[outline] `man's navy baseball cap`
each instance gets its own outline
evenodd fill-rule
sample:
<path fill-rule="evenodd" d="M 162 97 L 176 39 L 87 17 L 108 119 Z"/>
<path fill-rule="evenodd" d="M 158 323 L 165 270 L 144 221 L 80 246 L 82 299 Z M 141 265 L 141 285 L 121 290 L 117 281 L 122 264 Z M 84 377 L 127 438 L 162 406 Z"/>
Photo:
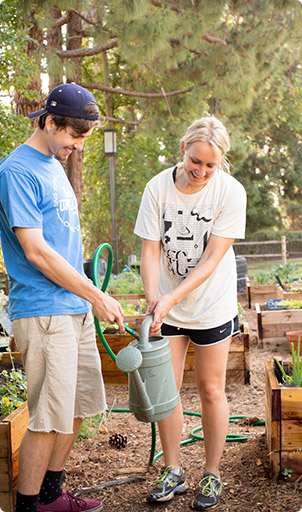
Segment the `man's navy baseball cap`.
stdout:
<path fill-rule="evenodd" d="M 98 103 L 94 97 L 89 91 L 74 83 L 66 83 L 68 84 L 63 84 L 53 89 L 50 93 L 47 99 L 46 104 L 44 109 L 30 113 L 27 117 L 32 118 L 37 117 L 47 112 L 64 116 L 66 117 L 81 118 L 89 120 L 97 120 L 99 116 L 98 114 L 88 114 L 82 111 L 87 103 L 91 102 Z"/>

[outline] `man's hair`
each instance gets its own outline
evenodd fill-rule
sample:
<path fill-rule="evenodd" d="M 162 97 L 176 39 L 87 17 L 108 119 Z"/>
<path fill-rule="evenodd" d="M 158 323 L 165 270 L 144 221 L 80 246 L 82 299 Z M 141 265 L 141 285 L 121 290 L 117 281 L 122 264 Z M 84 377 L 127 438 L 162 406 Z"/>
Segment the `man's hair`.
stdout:
<path fill-rule="evenodd" d="M 99 120 L 90 120 L 79 118 L 64 116 L 47 112 L 46 112 L 39 117 L 38 124 L 39 128 L 43 130 L 45 126 L 46 117 L 51 116 L 56 126 L 59 131 L 64 129 L 68 126 L 72 128 L 75 132 L 80 135 L 87 132 L 92 128 L 99 124 Z M 99 114 L 99 109 L 97 104 L 93 102 L 89 102 L 84 106 L 83 111 L 88 114 Z"/>

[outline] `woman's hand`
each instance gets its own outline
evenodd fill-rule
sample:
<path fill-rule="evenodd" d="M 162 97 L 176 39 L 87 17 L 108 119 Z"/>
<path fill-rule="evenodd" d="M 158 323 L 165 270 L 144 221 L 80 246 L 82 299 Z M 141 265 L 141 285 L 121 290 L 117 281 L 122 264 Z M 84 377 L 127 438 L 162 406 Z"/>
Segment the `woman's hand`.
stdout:
<path fill-rule="evenodd" d="M 175 304 L 174 300 L 172 298 L 171 294 L 165 294 L 159 298 L 147 307 L 147 314 L 152 314 L 154 318 L 150 328 L 150 334 L 159 334 L 164 318 Z"/>

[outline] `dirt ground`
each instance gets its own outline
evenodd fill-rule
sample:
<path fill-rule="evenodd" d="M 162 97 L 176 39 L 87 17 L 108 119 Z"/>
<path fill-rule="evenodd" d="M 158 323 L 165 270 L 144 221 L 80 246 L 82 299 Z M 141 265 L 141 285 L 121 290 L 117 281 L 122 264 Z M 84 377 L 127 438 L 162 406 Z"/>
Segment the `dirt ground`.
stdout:
<path fill-rule="evenodd" d="M 164 512 L 180 511 L 185 512 L 191 510 L 190 504 L 196 492 L 199 480 L 202 475 L 204 459 L 203 441 L 189 443 L 181 447 L 181 461 L 190 487 L 186 494 L 176 497 L 169 503 L 154 507 L 147 504 L 145 497 L 164 463 L 162 457 L 158 458 L 147 471 L 151 442 L 151 429 L 149 424 L 138 422 L 131 413 L 111 411 L 101 431 L 94 437 L 76 444 L 72 452 L 66 468 L 67 472 L 65 487 L 75 491 L 81 497 L 93 497 L 102 500 L 105 512 L 148 512 L 158 510 Z M 302 512 L 302 477 L 296 481 L 289 479 L 276 483 L 271 480 L 264 425 L 250 425 L 246 419 L 242 419 L 235 423 L 230 423 L 229 433 L 246 436 L 247 442 L 227 442 L 221 464 L 221 472 L 224 488 L 219 505 L 215 510 L 223 512 Z M 250 385 L 227 385 L 227 394 L 231 415 L 241 415 L 261 419 L 265 418 L 265 398 L 264 363 L 272 357 L 272 350 L 258 349 L 257 344 L 255 311 L 246 309 L 244 319 L 249 322 L 251 379 Z M 108 408 L 128 408 L 128 395 L 126 386 L 106 386 Z M 187 387 L 182 389 L 181 396 L 185 411 L 200 412 L 199 399 L 195 388 Z M 184 414 L 183 440 L 189 439 L 191 430 L 200 425 L 200 418 Z M 118 449 L 109 444 L 109 437 L 116 434 L 128 437 L 126 447 Z M 156 454 L 161 449 L 159 440 L 157 435 Z"/>

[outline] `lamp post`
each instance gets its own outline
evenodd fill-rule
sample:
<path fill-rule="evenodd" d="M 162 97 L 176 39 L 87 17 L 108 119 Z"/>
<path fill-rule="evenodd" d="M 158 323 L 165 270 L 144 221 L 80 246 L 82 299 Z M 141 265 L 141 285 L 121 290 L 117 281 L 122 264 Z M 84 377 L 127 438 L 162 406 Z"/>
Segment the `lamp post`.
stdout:
<path fill-rule="evenodd" d="M 115 208 L 115 194 L 114 171 L 114 161 L 113 157 L 117 152 L 116 135 L 116 131 L 113 129 L 106 129 L 103 131 L 104 141 L 104 152 L 106 156 L 108 156 L 109 169 L 110 187 L 111 210 L 112 226 L 112 231 L 113 251 L 114 257 L 113 266 L 113 270 L 116 275 L 118 274 L 118 260 L 117 237 L 116 223 Z"/>

